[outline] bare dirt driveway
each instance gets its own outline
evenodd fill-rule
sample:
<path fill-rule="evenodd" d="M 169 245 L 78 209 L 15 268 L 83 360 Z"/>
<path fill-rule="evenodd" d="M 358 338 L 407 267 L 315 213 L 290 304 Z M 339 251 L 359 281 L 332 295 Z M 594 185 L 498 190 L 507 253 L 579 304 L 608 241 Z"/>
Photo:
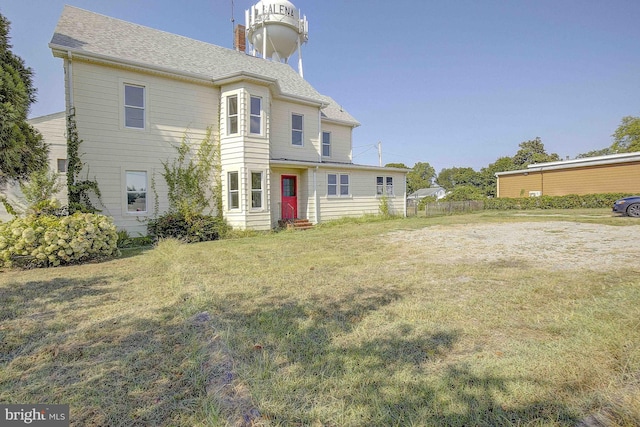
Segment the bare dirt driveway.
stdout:
<path fill-rule="evenodd" d="M 640 224 L 626 227 L 563 221 L 551 221 L 547 222 L 524 222 L 485 224 L 438 225 L 417 230 L 406 230 L 390 233 L 390 239 L 394 242 L 408 244 L 407 247 L 419 247 L 425 258 L 435 263 L 450 264 L 488 262 L 526 263 L 530 267 L 538 266 L 551 270 L 591 269 L 598 270 L 611 270 L 619 268 L 640 267 Z"/>

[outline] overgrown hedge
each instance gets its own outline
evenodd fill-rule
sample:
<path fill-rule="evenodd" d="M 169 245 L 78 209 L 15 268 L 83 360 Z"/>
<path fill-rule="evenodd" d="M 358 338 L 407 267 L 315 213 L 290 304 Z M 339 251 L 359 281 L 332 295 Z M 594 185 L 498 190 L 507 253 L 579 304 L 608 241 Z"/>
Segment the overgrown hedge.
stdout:
<path fill-rule="evenodd" d="M 118 238 L 116 228 L 111 219 L 103 215 L 78 212 L 70 216 L 60 217 L 49 215 L 29 215 L 23 218 L 17 218 L 7 223 L 0 223 L 0 267 L 11 267 L 15 265 L 33 267 L 44 267 L 83 262 L 118 255 L 117 242 Z"/>
<path fill-rule="evenodd" d="M 492 198 L 484 200 L 484 209 L 489 210 L 515 210 L 538 209 L 564 209 L 587 208 L 611 208 L 616 200 L 631 195 L 626 193 L 607 193 L 605 194 L 574 195 L 556 196 L 524 197 L 522 198 Z"/>
<path fill-rule="evenodd" d="M 216 240 L 221 238 L 231 229 L 224 219 L 217 217 L 206 215 L 196 214 L 188 216 L 178 212 L 172 213 L 167 213 L 153 220 L 149 221 L 147 228 L 148 234 L 156 240 L 162 238 L 176 238 L 191 243 L 196 242 Z"/>

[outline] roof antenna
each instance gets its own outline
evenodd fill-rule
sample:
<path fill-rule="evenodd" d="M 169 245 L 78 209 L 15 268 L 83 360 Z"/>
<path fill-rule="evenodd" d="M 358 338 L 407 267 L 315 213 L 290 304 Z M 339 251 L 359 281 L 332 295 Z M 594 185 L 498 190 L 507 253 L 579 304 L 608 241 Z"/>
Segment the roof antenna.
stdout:
<path fill-rule="evenodd" d="M 235 43 L 235 28 L 234 9 L 234 0 L 231 0 L 231 16 L 232 30 L 232 34 L 234 38 L 234 45 Z"/>

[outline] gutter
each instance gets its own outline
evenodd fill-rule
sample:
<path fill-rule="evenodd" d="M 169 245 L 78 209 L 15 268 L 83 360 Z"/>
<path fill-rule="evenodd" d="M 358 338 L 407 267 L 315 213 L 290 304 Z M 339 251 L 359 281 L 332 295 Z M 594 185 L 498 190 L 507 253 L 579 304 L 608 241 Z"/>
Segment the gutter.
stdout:
<path fill-rule="evenodd" d="M 110 56 L 97 54 L 75 49 L 71 49 L 67 47 L 51 43 L 47 46 L 52 50 L 54 57 L 64 58 L 71 55 L 91 61 L 98 62 L 116 67 L 120 67 L 124 66 L 147 72 L 151 71 L 159 73 L 193 80 L 197 80 L 209 84 L 213 82 L 212 77 L 195 73 L 181 72 L 170 68 L 153 65 L 146 63 L 118 58 L 114 58 Z"/>
<path fill-rule="evenodd" d="M 633 153 L 627 153 L 606 158 L 602 157 L 594 157 L 592 160 L 584 159 L 560 162 L 553 162 L 537 164 L 531 164 L 525 169 L 510 171 L 499 172 L 495 173 L 496 177 L 507 175 L 513 175 L 554 170 L 572 169 L 579 168 L 610 165 L 625 163 L 640 162 L 640 153 L 635 152 Z"/>
<path fill-rule="evenodd" d="M 356 170 L 384 171 L 389 172 L 397 172 L 406 174 L 411 170 L 409 169 L 388 167 L 384 167 L 368 165 L 361 165 L 350 163 L 335 163 L 323 162 L 305 161 L 285 159 L 270 159 L 269 161 L 270 165 L 297 166 L 308 168 L 317 167 L 315 168 L 333 169 Z"/>

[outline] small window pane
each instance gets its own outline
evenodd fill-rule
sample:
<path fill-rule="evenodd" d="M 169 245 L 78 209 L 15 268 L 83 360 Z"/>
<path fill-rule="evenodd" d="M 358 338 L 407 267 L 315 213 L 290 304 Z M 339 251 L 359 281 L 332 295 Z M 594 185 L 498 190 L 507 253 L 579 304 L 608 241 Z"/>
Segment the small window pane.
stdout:
<path fill-rule="evenodd" d="M 261 189 L 262 185 L 262 173 L 257 172 L 253 172 L 255 173 L 252 173 L 252 189 Z"/>
<path fill-rule="evenodd" d="M 66 173 L 67 171 L 67 159 L 57 159 L 57 169 L 59 173 Z"/>
<path fill-rule="evenodd" d="M 293 114 L 292 117 L 292 128 L 298 130 L 302 130 L 303 120 L 303 116 L 301 115 Z"/>
<path fill-rule="evenodd" d="M 146 187 L 147 185 L 146 172 L 140 171 L 127 171 L 126 176 L 127 212 L 147 212 L 146 199 Z"/>
<path fill-rule="evenodd" d="M 261 98 L 255 97 L 251 97 L 251 107 L 250 114 L 253 115 L 259 116 L 261 113 Z"/>
<path fill-rule="evenodd" d="M 236 115 L 238 114 L 237 105 L 237 96 L 233 96 L 228 98 L 228 114 L 231 115 Z"/>
<path fill-rule="evenodd" d="M 230 207 L 231 209 L 235 209 L 239 208 L 239 194 L 236 192 L 230 194 Z"/>
<path fill-rule="evenodd" d="M 125 126 L 127 127 L 140 128 L 144 128 L 144 110 L 139 108 L 129 107 L 125 107 Z"/>
<path fill-rule="evenodd" d="M 329 174 L 328 177 L 328 183 L 331 184 L 335 185 L 337 182 L 337 176 L 334 174 Z"/>
<path fill-rule="evenodd" d="M 237 172 L 233 172 L 229 174 L 229 188 L 232 190 L 238 190 L 238 174 Z"/>
<path fill-rule="evenodd" d="M 251 116 L 250 121 L 250 132 L 253 134 L 261 134 L 261 117 L 257 116 Z"/>
<path fill-rule="evenodd" d="M 139 86 L 133 86 L 125 85 L 125 105 L 133 107 L 144 108 L 144 88 Z"/>
<path fill-rule="evenodd" d="M 229 134 L 233 134 L 238 133 L 238 118 L 236 117 L 230 117 L 229 120 Z"/>

